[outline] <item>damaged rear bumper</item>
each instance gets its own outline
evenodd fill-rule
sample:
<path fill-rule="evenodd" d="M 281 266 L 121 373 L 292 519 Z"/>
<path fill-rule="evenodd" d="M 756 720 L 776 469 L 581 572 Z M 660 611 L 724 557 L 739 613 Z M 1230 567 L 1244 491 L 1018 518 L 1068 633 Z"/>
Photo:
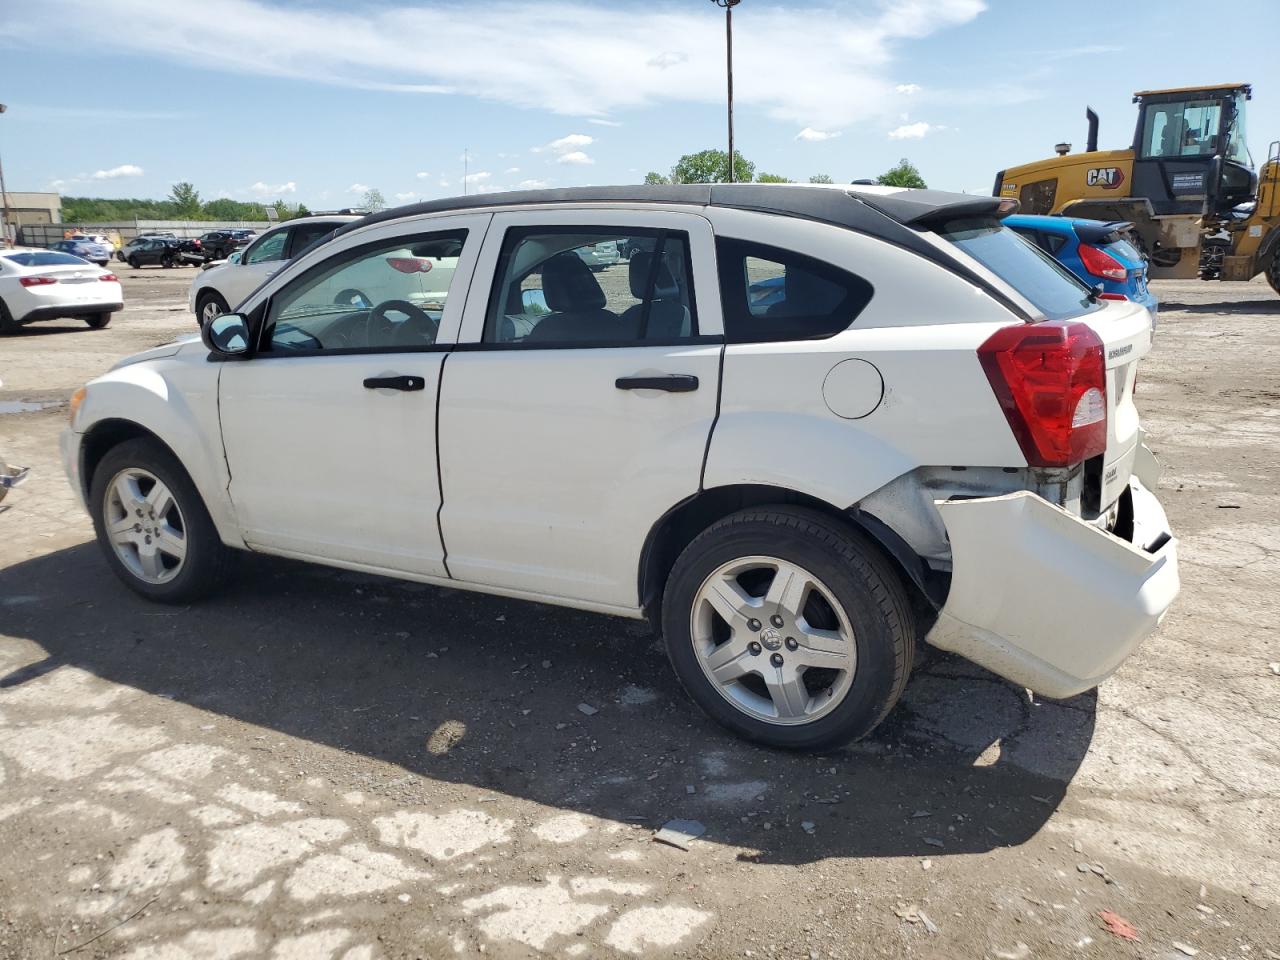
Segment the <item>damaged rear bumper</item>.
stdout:
<path fill-rule="evenodd" d="M 936 502 L 952 545 L 953 575 L 949 596 L 927 638 L 934 646 L 960 654 L 999 675 L 1047 697 L 1066 698 L 1096 686 L 1114 672 L 1144 638 L 1152 633 L 1180 590 L 1175 544 L 1162 505 L 1135 475 L 1130 484 L 1133 509 L 1133 543 L 1120 539 L 1027 491 L 997 497 Z"/>

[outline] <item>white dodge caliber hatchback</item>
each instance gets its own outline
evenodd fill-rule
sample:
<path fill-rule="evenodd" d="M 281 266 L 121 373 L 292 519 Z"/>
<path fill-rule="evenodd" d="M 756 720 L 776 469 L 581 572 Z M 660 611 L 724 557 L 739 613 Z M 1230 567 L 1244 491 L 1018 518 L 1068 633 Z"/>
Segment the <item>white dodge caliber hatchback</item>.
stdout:
<path fill-rule="evenodd" d="M 675 671 L 700 707 L 734 732 L 774 746 L 820 749 L 868 733 L 894 707 L 923 639 L 1049 697 L 1067 697 L 1099 684 L 1156 626 L 1179 590 L 1175 544 L 1152 489 L 1158 467 L 1143 443 L 1133 396 L 1136 363 L 1151 347 L 1151 317 L 1135 303 L 1104 301 L 1000 223 L 1001 200 L 928 191 L 740 185 L 533 191 L 430 202 L 370 215 L 287 265 L 232 313 L 211 319 L 201 338 L 130 357 L 77 394 L 62 449 L 73 486 L 84 499 L 108 563 L 125 584 L 152 600 L 186 603 L 218 586 L 237 550 L 251 550 L 426 582 L 650 620 L 662 633 Z M 606 243 L 631 256 L 593 269 L 582 254 Z"/>

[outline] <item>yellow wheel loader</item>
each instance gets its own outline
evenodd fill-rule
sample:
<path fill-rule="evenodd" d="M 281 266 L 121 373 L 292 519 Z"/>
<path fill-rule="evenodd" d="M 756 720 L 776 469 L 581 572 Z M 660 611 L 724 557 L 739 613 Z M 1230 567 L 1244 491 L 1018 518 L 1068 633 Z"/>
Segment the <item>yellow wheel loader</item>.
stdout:
<path fill-rule="evenodd" d="M 1140 91 L 1132 99 L 1140 106 L 1132 144 L 1124 150 L 1098 151 L 1098 115 L 1087 108 L 1088 131 L 1086 152 L 1072 154 L 1070 143 L 1057 144 L 1055 157 L 1003 170 L 995 176 L 994 195 L 1019 200 L 1022 213 L 1053 214 L 1110 221 L 1125 220 L 1135 223 L 1134 235 L 1150 262 L 1150 277 L 1245 281 L 1264 272 L 1271 286 L 1280 294 L 1280 141 L 1272 142 L 1259 175 L 1253 170 L 1245 139 L 1246 104 L 1252 94 L 1248 83 Z"/>

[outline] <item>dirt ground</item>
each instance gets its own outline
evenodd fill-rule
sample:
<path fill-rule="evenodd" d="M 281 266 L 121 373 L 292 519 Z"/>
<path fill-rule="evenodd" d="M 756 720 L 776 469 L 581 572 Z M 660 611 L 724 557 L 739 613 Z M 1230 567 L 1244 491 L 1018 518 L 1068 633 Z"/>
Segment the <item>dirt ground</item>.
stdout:
<path fill-rule="evenodd" d="M 722 733 L 685 700 L 647 627 L 593 615 L 248 556 L 232 591 L 200 607 L 162 608 L 134 598 L 108 573 L 62 475 L 55 446 L 71 391 L 120 356 L 193 330 L 184 295 L 193 270 L 125 272 L 127 308 L 105 331 L 46 323 L 0 342 L 0 449 L 34 473 L 0 508 L 0 957 L 252 958 L 315 960 L 436 957 L 1080 958 L 1280 958 L 1280 648 L 1274 637 L 1280 606 L 1280 300 L 1263 284 L 1154 283 L 1164 303 L 1154 354 L 1141 369 L 1138 393 L 1153 447 L 1167 467 L 1159 489 L 1181 543 L 1183 594 L 1159 632 L 1100 690 L 1064 703 L 1041 702 L 958 659 L 936 656 L 914 676 L 904 701 L 873 739 L 830 755 L 790 755 L 753 748 Z M 675 817 L 703 821 L 707 832 L 686 851 L 652 842 L 653 830 Z"/>

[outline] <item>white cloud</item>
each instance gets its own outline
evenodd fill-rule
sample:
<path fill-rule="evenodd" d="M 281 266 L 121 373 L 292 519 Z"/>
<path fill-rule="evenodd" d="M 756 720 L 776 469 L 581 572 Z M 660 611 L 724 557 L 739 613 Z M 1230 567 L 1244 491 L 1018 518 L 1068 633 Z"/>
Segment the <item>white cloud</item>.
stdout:
<path fill-rule="evenodd" d="M 646 65 L 657 68 L 661 70 L 665 70 L 671 67 L 688 62 L 690 56 L 686 53 L 681 51 L 665 51 L 646 61 Z"/>
<path fill-rule="evenodd" d="M 905 83 L 896 85 L 895 90 L 898 94 L 913 95 L 921 91 L 921 86 L 914 83 Z"/>
<path fill-rule="evenodd" d="M 421 179 L 426 179 L 432 175 L 428 172 L 423 171 L 415 174 L 416 178 Z"/>
<path fill-rule="evenodd" d="M 503 0 L 494 4 L 422 4 L 393 0 L 371 7 L 281 4 L 260 0 L 221 0 L 216 16 L 193 16 L 186 4 L 157 4 L 150 0 L 113 0 L 111 17 L 102 17 L 100 0 L 64 0 L 58 3 L 24 4 L 21 18 L 8 18 L 4 28 L 7 42 L 31 48 L 92 48 L 105 56 L 125 55 L 218 72 L 289 78 L 308 83 L 422 94 L 450 93 L 571 116 L 594 118 L 653 104 L 723 103 L 723 21 L 699 4 L 662 4 L 646 8 L 644 17 L 620 17 L 616 5 L 578 0 Z M 895 113 L 893 63 L 903 44 L 971 21 L 985 9 L 984 0 L 898 0 L 873 4 L 832 4 L 797 11 L 781 4 L 752 6 L 750 27 L 735 36 L 735 102 L 774 118 L 826 131 Z M 779 82 L 777 64 L 787 64 L 786 82 Z M 669 46 L 677 36 L 686 60 Z"/>
<path fill-rule="evenodd" d="M 806 127 L 797 134 L 795 138 L 796 140 L 808 142 L 820 142 L 836 138 L 842 135 L 840 131 L 824 131 Z"/>
<path fill-rule="evenodd" d="M 594 138 L 590 135 L 574 133 L 554 140 L 547 144 L 531 148 L 534 153 L 549 151 L 558 154 L 568 153 L 590 145 L 594 142 Z"/>
<path fill-rule="evenodd" d="M 442 188 L 447 188 L 450 186 L 450 182 L 446 179 L 442 179 L 438 182 L 438 186 Z"/>
<path fill-rule="evenodd" d="M 417 192 L 410 191 L 408 192 L 395 193 L 394 197 L 397 201 L 406 202 L 416 199 L 419 195 Z"/>
<path fill-rule="evenodd" d="M 362 183 L 357 182 L 352 184 L 347 188 L 347 192 L 355 194 L 362 194 L 366 192 L 371 188 L 367 185 Z"/>
<path fill-rule="evenodd" d="M 595 125 L 614 128 L 623 126 L 622 122 L 599 118 L 588 118 L 587 122 Z"/>
<path fill-rule="evenodd" d="M 507 168 L 504 172 L 508 175 L 514 174 L 520 172 L 520 167 L 514 167 Z"/>
<path fill-rule="evenodd" d="M 546 189 L 549 185 L 549 181 L 538 179 L 527 179 L 520 182 L 516 185 L 517 189 L 527 190 Z"/>
<path fill-rule="evenodd" d="M 67 184 L 67 181 L 62 179 L 54 179 L 49 182 L 48 189 L 57 192 L 61 193 L 63 189 Z"/>
<path fill-rule="evenodd" d="M 561 164 L 584 165 L 590 165 L 595 162 L 590 156 L 581 151 L 573 151 L 559 156 L 556 162 Z"/>
<path fill-rule="evenodd" d="M 296 192 L 296 183 L 292 181 L 276 185 L 272 185 L 262 181 L 253 183 L 246 191 L 258 197 L 279 196 Z"/>
<path fill-rule="evenodd" d="M 924 137 L 930 132 L 945 129 L 941 126 L 932 125 L 923 121 L 902 125 L 889 132 L 888 137 L 893 140 L 912 139 L 920 139 Z"/>
<path fill-rule="evenodd" d="M 1043 54 L 1048 60 L 1058 60 L 1084 56 L 1108 54 L 1123 52 L 1124 47 L 1114 45 L 1096 44 L 1063 49 L 1053 51 L 1049 51 Z"/>
<path fill-rule="evenodd" d="M 115 179 L 123 177 L 138 177 L 143 175 L 144 172 L 142 167 L 132 164 L 124 164 L 113 168 L 104 170 L 99 170 L 90 175 L 87 179 L 98 180 L 106 180 Z"/>
<path fill-rule="evenodd" d="M 479 172 L 468 174 L 462 178 L 463 183 L 470 185 L 476 185 L 485 183 L 491 179 L 491 173 L 487 171 L 479 171 Z"/>

